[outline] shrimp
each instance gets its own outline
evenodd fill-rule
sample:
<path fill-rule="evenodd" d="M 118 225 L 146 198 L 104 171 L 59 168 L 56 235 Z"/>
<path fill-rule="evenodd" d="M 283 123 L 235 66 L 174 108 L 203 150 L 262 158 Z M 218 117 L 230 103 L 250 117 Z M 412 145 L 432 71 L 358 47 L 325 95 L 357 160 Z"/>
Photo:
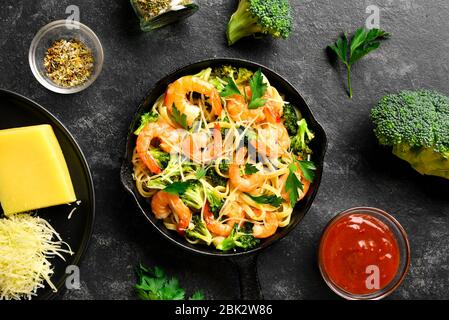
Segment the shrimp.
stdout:
<path fill-rule="evenodd" d="M 266 124 L 259 127 L 257 131 L 257 138 L 250 140 L 250 142 L 255 149 L 264 156 L 271 158 L 277 158 L 287 152 L 291 144 L 291 141 L 287 130 L 282 123 L 278 123 L 274 124 Z"/>
<path fill-rule="evenodd" d="M 284 101 L 275 87 L 268 86 L 267 90 L 263 97 L 267 101 L 263 109 L 266 119 L 266 121 L 273 124 L 280 123 L 281 117 L 283 113 Z"/>
<path fill-rule="evenodd" d="M 260 173 L 251 174 L 253 175 L 240 176 L 240 164 L 242 164 L 244 158 L 247 152 L 247 148 L 240 148 L 236 155 L 236 161 L 231 164 L 229 168 L 229 179 L 232 187 L 242 192 L 251 192 L 253 191 L 262 185 L 265 179 Z"/>
<path fill-rule="evenodd" d="M 159 120 L 159 121 L 150 123 L 145 126 L 143 130 L 139 134 L 136 143 L 136 149 L 139 156 L 142 161 L 149 170 L 154 174 L 158 174 L 162 172 L 162 171 L 155 159 L 151 155 L 148 151 L 151 147 L 153 140 L 158 139 L 160 143 L 160 147 L 163 151 L 171 153 L 173 144 L 174 146 L 179 137 L 177 131 L 166 122 Z"/>
<path fill-rule="evenodd" d="M 240 92 L 245 92 L 245 95 L 234 95 L 227 98 L 227 111 L 232 120 L 237 121 L 253 121 L 256 123 L 268 122 L 269 123 L 276 124 L 280 123 L 283 112 L 284 101 L 278 92 L 274 87 L 268 86 L 266 93 L 261 97 L 266 100 L 265 106 L 255 109 L 249 109 L 247 101 L 250 101 L 252 95 L 250 86 L 245 87 L 241 86 L 239 88 Z"/>
<path fill-rule="evenodd" d="M 179 234 L 183 235 L 185 231 L 189 226 L 190 222 L 192 218 L 192 214 L 190 210 L 177 195 L 172 194 L 162 191 L 158 191 L 153 197 L 151 201 L 151 208 L 153 213 L 157 219 L 164 219 L 170 216 L 171 213 L 174 213 L 178 217 L 177 230 Z"/>
<path fill-rule="evenodd" d="M 260 239 L 267 238 L 271 236 L 276 233 L 279 223 L 275 212 L 266 211 L 265 214 L 264 224 L 255 224 L 253 227 L 253 236 L 256 238 Z"/>
<path fill-rule="evenodd" d="M 206 163 L 211 161 L 215 159 L 220 156 L 223 151 L 223 141 L 221 133 L 217 125 L 213 130 L 213 139 L 212 143 L 207 133 L 203 132 L 195 133 L 189 136 L 184 140 L 182 148 L 184 154 L 194 161 L 198 163 Z"/>
<path fill-rule="evenodd" d="M 191 76 L 184 76 L 173 83 L 169 85 L 165 95 L 164 104 L 169 110 L 171 113 L 173 104 L 175 105 L 179 112 L 186 115 L 188 125 L 191 126 L 195 120 L 199 115 L 201 111 L 199 106 L 192 104 L 187 97 L 190 93 L 195 92 L 207 96 L 210 100 L 213 114 L 220 116 L 222 112 L 222 107 L 220 95 L 217 89 L 212 84 L 197 77 Z"/>
<path fill-rule="evenodd" d="M 226 99 L 226 106 L 228 114 L 233 121 L 250 121 L 261 122 L 265 120 L 265 115 L 262 108 L 254 109 L 249 109 L 247 101 L 251 98 L 251 89 L 248 85 L 247 87 L 240 86 L 239 88 L 240 92 L 246 92 L 246 100 L 244 96 L 240 95 L 233 95 Z"/>
<path fill-rule="evenodd" d="M 210 210 L 209 204 L 207 202 L 204 211 L 204 217 L 206 224 L 207 229 L 214 234 L 218 236 L 227 237 L 231 232 L 235 224 L 238 223 L 240 227 L 244 221 L 245 215 L 243 210 L 240 205 L 236 202 L 230 202 L 223 210 L 223 216 L 227 216 L 228 218 L 225 222 L 221 222 L 215 219 L 213 214 Z"/>

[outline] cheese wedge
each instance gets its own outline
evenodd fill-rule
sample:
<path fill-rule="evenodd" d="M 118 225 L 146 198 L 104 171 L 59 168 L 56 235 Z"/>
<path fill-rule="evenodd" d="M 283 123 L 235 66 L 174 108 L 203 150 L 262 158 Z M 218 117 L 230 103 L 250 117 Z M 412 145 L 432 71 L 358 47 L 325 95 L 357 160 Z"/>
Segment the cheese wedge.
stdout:
<path fill-rule="evenodd" d="M 0 203 L 6 215 L 34 210 L 57 205 L 66 204 L 76 201 L 76 197 L 68 169 L 62 151 L 51 126 L 47 124 L 27 127 L 0 130 Z"/>

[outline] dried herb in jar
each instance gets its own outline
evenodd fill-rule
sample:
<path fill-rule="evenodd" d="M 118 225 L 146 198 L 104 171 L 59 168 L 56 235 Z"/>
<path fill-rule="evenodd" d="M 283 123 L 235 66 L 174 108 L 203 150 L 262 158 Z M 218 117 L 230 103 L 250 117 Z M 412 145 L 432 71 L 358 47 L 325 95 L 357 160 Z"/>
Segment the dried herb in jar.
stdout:
<path fill-rule="evenodd" d="M 171 6 L 171 0 L 135 0 L 135 3 L 138 7 L 142 13 L 145 18 L 149 19 L 154 17 L 158 15 L 163 12 L 167 11 Z"/>
<path fill-rule="evenodd" d="M 66 39 L 61 39 L 54 42 L 50 48 L 48 49 L 44 58 L 44 66 L 46 70 L 48 78 L 61 87 L 73 87 L 81 85 L 87 81 L 92 74 L 94 66 L 94 58 L 91 50 L 82 42 L 76 39 L 64 40 Z"/>
<path fill-rule="evenodd" d="M 133 8 L 140 20 L 141 29 L 144 31 L 150 31 L 162 27 L 166 25 L 185 18 L 193 14 L 198 10 L 198 6 L 194 0 L 131 0 L 131 4 Z"/>

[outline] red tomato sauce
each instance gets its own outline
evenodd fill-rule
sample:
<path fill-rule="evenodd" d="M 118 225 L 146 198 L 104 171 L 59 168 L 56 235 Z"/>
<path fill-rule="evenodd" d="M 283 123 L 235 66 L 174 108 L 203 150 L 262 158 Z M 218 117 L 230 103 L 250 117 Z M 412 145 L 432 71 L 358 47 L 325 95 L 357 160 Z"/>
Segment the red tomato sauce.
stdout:
<path fill-rule="evenodd" d="M 320 254 L 321 264 L 331 281 L 341 289 L 354 294 L 369 294 L 385 288 L 393 279 L 398 271 L 400 260 L 400 254 L 397 240 L 388 226 L 378 219 L 369 215 L 356 213 L 344 216 L 335 222 L 326 230 L 321 243 Z M 373 272 L 373 267 L 378 271 Z M 373 280 L 375 275 L 377 280 Z"/>

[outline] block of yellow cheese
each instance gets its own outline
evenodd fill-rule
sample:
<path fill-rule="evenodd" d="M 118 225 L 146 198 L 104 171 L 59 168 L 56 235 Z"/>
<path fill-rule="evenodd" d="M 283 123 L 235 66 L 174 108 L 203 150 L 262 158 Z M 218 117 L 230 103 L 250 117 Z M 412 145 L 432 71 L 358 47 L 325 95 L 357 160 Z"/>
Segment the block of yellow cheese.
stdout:
<path fill-rule="evenodd" d="M 6 216 L 14 213 L 25 212 L 52 206 L 70 203 L 76 201 L 76 197 L 66 162 L 59 144 L 51 126 L 47 125 L 34 126 L 0 130 L 0 203 Z"/>

